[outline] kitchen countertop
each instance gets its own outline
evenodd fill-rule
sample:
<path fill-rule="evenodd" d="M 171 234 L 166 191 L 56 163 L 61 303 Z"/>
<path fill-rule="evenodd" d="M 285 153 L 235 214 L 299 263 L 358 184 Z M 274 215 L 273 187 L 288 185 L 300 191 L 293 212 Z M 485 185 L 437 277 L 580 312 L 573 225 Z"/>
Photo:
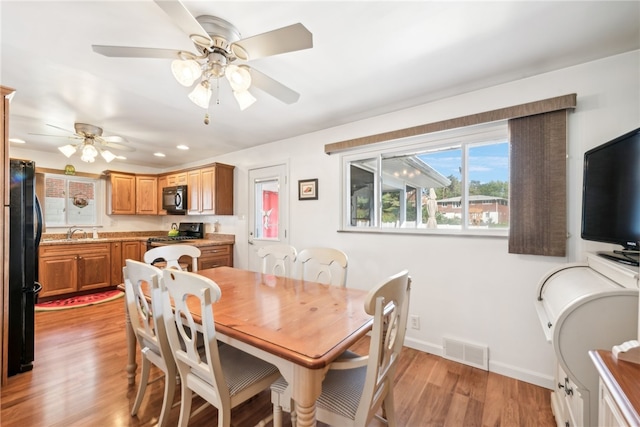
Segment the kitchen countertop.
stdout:
<path fill-rule="evenodd" d="M 96 239 L 90 238 L 75 238 L 68 240 L 62 235 L 44 235 L 40 242 L 40 246 L 48 246 L 78 244 L 104 243 L 128 241 L 135 241 L 146 242 L 149 237 L 167 236 L 165 231 L 160 234 L 152 232 L 148 232 L 144 235 L 139 232 L 131 233 L 112 233 L 104 233 L 105 237 L 100 237 Z M 190 244 L 196 246 L 211 246 L 218 245 L 235 244 L 235 235 L 208 233 L 205 239 L 197 239 L 184 241 L 185 244 Z M 152 246 L 161 246 L 166 242 L 154 242 Z"/>

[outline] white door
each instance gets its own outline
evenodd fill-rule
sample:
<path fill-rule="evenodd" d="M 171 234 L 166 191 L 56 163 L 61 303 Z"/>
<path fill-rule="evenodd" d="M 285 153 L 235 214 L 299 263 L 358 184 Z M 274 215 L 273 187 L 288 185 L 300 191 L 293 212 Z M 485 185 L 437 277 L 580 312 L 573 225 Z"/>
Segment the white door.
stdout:
<path fill-rule="evenodd" d="M 288 228 L 289 194 L 287 178 L 287 165 L 281 164 L 273 166 L 251 169 L 249 171 L 249 193 L 250 197 L 249 206 L 248 230 L 249 269 L 253 271 L 260 271 L 261 261 L 255 252 L 262 246 L 278 243 L 289 243 Z"/>

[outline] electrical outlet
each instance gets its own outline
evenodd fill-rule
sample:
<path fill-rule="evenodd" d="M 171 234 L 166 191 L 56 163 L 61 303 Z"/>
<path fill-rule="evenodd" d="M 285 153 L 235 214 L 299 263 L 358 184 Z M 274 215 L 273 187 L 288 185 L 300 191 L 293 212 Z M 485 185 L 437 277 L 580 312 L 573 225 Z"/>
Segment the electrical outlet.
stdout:
<path fill-rule="evenodd" d="M 411 327 L 412 329 L 416 329 L 419 330 L 420 328 L 420 317 L 417 315 L 411 315 L 410 317 Z"/>

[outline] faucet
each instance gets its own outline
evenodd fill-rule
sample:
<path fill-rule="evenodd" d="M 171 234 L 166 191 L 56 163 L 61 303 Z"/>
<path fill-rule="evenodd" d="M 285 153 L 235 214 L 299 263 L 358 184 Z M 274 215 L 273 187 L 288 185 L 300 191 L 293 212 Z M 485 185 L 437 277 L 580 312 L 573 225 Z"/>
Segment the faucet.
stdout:
<path fill-rule="evenodd" d="M 67 240 L 71 240 L 73 235 L 76 231 L 82 231 L 84 232 L 84 236 L 86 239 L 86 232 L 85 232 L 81 229 L 75 227 L 78 227 L 74 225 L 69 228 L 66 235 Z"/>

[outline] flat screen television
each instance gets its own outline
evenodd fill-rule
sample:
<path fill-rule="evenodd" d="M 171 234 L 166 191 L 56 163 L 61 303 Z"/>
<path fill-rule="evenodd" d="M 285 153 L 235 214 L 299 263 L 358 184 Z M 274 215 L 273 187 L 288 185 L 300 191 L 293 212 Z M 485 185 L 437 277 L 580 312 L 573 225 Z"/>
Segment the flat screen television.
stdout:
<path fill-rule="evenodd" d="M 584 163 L 581 237 L 587 240 L 622 245 L 623 249 L 610 252 L 597 252 L 601 256 L 631 265 L 638 265 L 638 253 L 640 242 L 640 127 L 590 150 L 584 154 Z"/>

